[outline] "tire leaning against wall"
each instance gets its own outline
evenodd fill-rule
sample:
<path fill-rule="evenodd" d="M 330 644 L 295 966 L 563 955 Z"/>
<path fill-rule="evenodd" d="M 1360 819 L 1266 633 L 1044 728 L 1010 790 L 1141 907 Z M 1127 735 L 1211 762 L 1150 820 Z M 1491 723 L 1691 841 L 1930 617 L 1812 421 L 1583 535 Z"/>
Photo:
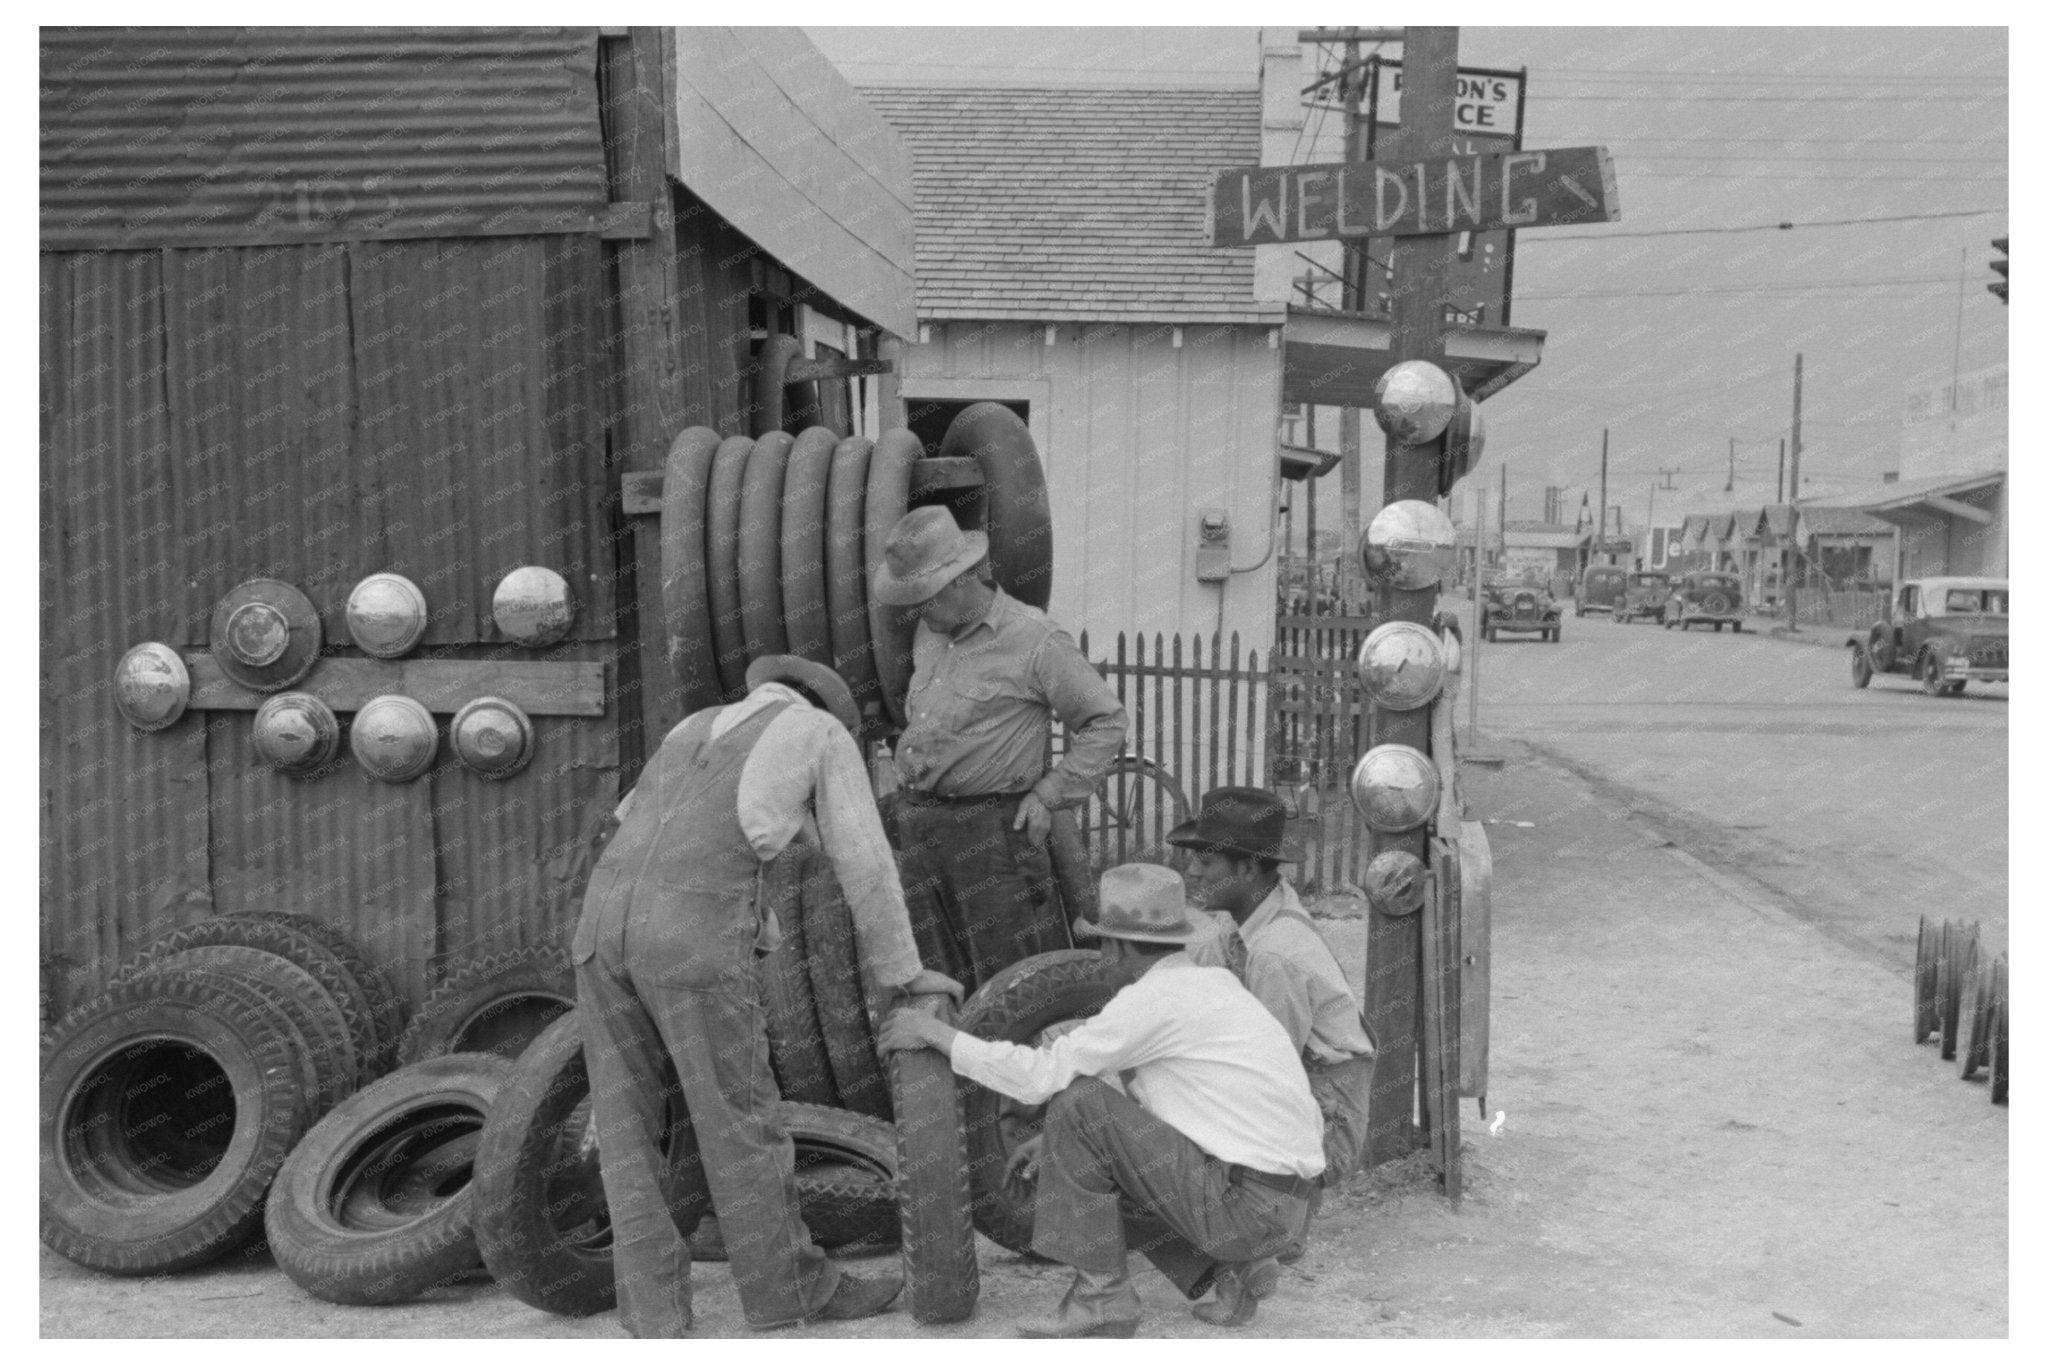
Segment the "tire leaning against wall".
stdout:
<path fill-rule="evenodd" d="M 574 972 L 564 948 L 544 944 L 483 957 L 460 966 L 427 996 L 409 1022 L 397 1048 L 401 1067 L 454 1052 L 481 1051 L 515 1059 L 547 1025 L 575 1006 L 576 992 Z"/>
<path fill-rule="evenodd" d="M 119 985 L 140 975 L 172 955 L 196 948 L 220 946 L 256 949 L 281 958 L 316 979 L 346 1020 L 358 1057 L 358 1083 L 366 1083 L 387 1068 L 398 1037 L 397 1027 L 387 1027 L 387 1017 L 402 1023 L 394 996 L 380 974 L 366 964 L 336 935 L 302 917 L 272 911 L 212 917 L 172 931 L 153 941 L 118 970 L 110 984 Z"/>
<path fill-rule="evenodd" d="M 260 1225 L 266 1189 L 309 1123 L 311 1100 L 289 1024 L 261 992 L 226 990 L 187 974 L 132 978 L 71 1011 L 55 1025 L 40 1068 L 40 1224 L 43 1243 L 77 1264 L 116 1275 L 166 1273 L 198 1266 L 246 1241 Z M 189 1169 L 169 1180 L 150 1172 L 152 1145 L 168 1159 L 172 1134 L 149 1135 L 180 1122 L 212 1132 L 225 1122 L 229 1134 L 204 1172 Z M 201 1092 L 220 1095 L 209 1114 L 199 1110 Z M 151 1104 L 169 1119 L 152 1124 Z M 143 1136 L 120 1130 L 150 1124 Z"/>

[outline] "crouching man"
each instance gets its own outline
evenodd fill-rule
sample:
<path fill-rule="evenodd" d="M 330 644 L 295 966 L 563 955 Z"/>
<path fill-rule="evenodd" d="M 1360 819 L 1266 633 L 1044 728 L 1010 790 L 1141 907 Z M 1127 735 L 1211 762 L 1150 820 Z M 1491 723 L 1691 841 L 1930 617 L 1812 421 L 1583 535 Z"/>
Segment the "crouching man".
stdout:
<path fill-rule="evenodd" d="M 1323 1167 L 1321 1119 L 1296 1050 L 1277 1021 L 1225 968 L 1196 965 L 1182 951 L 1201 932 L 1189 915 L 1180 878 L 1164 866 L 1126 865 L 1105 872 L 1100 884 L 1100 923 L 1075 929 L 1099 935 L 1101 954 L 1133 978 L 1100 1013 L 1041 1049 L 981 1040 L 923 1014 L 900 1010 L 885 1023 L 879 1046 L 885 1053 L 927 1046 L 946 1053 L 955 1072 L 1027 1105 L 1050 1101 L 1044 1133 L 1018 1154 L 1025 1168 L 1036 1167 L 1034 1251 L 1075 1267 L 1075 1279 L 1052 1320 L 1020 1328 L 1026 1337 L 1128 1337 L 1142 1314 L 1126 1261 L 1127 1247 L 1139 1248 L 1190 1300 L 1217 1293 L 1194 1311 L 1205 1322 L 1233 1327 L 1248 1322 L 1280 1274 L 1273 1256 L 1303 1231 L 1309 1194 Z"/>

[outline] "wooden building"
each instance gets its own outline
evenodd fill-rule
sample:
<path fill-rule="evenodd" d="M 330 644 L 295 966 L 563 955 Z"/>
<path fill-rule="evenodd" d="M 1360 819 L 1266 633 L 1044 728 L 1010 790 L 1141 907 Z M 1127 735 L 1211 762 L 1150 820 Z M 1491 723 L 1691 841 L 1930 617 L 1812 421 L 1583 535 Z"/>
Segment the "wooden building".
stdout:
<path fill-rule="evenodd" d="M 566 883 L 593 819 L 608 811 L 682 708 L 662 629 L 656 524 L 622 509 L 621 476 L 660 469 L 670 439 L 686 425 L 748 430 L 754 347 L 771 331 L 799 335 L 810 354 L 865 352 L 913 328 L 909 170 L 898 139 L 797 31 L 752 29 L 42 30 L 41 45 L 41 958 L 55 1009 L 94 989 L 142 941 L 210 914 L 268 909 L 314 916 L 346 931 L 413 1001 L 467 957 L 555 941 L 573 919 Z M 484 693 L 520 698 L 533 719 L 534 759 L 516 777 L 486 781 L 440 748 L 428 773 L 409 782 L 376 781 L 345 756 L 313 776 L 284 776 L 251 749 L 255 693 L 220 675 L 207 651 L 222 596 L 253 578 L 279 579 L 311 599 L 323 643 L 302 689 L 346 715 L 372 693 L 409 694 L 439 716 Z M 429 625 L 415 652 L 387 663 L 354 646 L 342 612 L 354 584 L 388 570 L 423 590 Z M 151 640 L 170 646 L 192 667 L 192 706 L 167 728 L 143 733 L 115 709 L 111 682 L 125 650 Z M 509 640 L 492 608 L 496 586 L 520 566 L 551 568 L 567 581 L 576 611 L 566 639 L 540 649 Z M 872 381 L 851 381 L 835 402 L 845 424 L 871 431 L 884 396 Z"/>
<path fill-rule="evenodd" d="M 1238 634 L 1249 648 L 1270 647 L 1276 591 L 1283 307 L 1254 295 L 1253 249 L 1216 250 L 1205 243 L 1204 204 L 1214 171 L 1260 161 L 1259 95 L 1255 89 L 1119 89 L 1006 86 L 864 88 L 862 94 L 900 131 L 911 152 L 917 211 L 918 334 L 903 350 L 900 386 L 911 424 L 933 449 L 954 414 L 973 401 L 1003 401 L 1027 421 L 1045 466 L 1060 557 L 1049 611 L 1070 630 L 1112 640 L 1118 631 Z"/>

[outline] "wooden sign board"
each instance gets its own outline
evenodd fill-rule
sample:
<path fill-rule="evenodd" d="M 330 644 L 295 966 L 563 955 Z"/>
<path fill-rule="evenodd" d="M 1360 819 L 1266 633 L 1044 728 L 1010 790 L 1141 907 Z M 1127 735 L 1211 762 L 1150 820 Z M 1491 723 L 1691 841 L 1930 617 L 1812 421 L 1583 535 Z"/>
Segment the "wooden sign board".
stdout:
<path fill-rule="evenodd" d="M 1349 238 L 1443 234 L 1614 221 L 1620 217 L 1613 160 L 1604 146 L 1447 156 L 1416 162 L 1366 162 L 1228 169 L 1217 173 L 1208 204 L 1209 243 L 1223 247 Z"/>

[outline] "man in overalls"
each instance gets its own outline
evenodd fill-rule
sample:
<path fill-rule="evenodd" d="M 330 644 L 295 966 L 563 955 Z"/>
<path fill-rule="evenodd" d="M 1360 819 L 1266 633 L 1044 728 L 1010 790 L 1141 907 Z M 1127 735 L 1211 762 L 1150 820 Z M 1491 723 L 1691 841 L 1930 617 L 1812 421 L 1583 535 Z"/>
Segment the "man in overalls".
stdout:
<path fill-rule="evenodd" d="M 920 966 L 894 863 L 852 732 L 859 719 L 848 687 L 833 671 L 793 656 L 768 656 L 749 666 L 745 700 L 693 713 L 669 733 L 618 810 L 619 827 L 593 869 L 572 947 L 603 1184 L 612 1221 L 615 1279 L 622 1322 L 634 1337 L 680 1337 L 692 1322 L 686 1230 L 678 1226 L 660 1140 L 672 1096 L 663 1085 L 664 1065 L 672 1060 L 746 1319 L 756 1329 L 816 1318 L 851 1319 L 879 1313 L 897 1297 L 901 1279 L 847 1275 L 813 1243 L 798 1210 L 792 1142 L 780 1124 L 755 960 L 778 940 L 778 927 L 759 897 L 760 869 L 812 823 L 851 908 L 861 963 L 885 999 L 961 991 L 958 983 Z"/>

